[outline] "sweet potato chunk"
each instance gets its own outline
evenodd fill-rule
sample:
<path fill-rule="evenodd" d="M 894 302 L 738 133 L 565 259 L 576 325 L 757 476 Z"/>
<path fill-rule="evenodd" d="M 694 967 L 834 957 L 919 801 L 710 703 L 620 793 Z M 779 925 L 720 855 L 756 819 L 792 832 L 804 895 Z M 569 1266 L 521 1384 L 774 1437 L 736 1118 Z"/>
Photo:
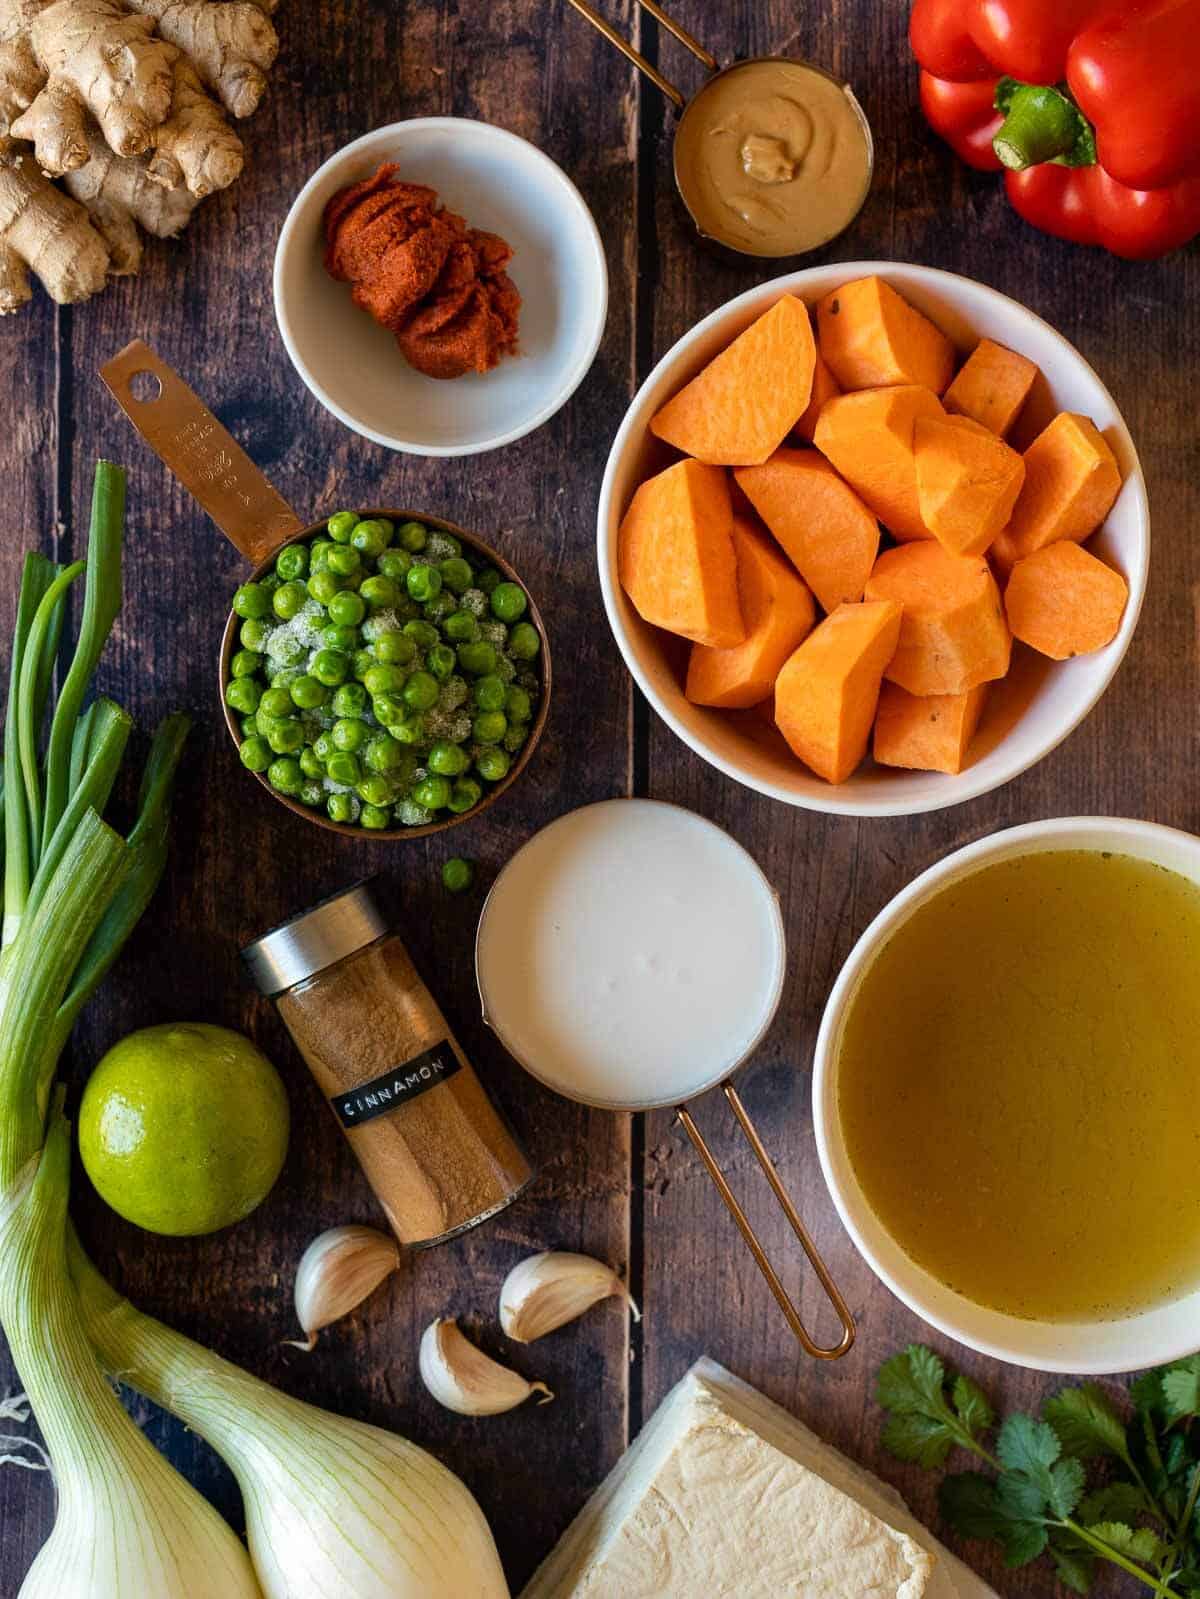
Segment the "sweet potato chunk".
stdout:
<path fill-rule="evenodd" d="M 873 750 L 874 760 L 883 765 L 956 774 L 963 770 L 968 749 L 977 727 L 988 690 L 986 683 L 956 695 L 914 696 L 894 682 L 883 683 L 874 727 Z"/>
<path fill-rule="evenodd" d="M 1005 591 L 1005 607 L 1012 634 L 1051 659 L 1060 660 L 1101 649 L 1117 635 L 1128 598 L 1128 586 L 1123 576 L 1072 541 L 1056 541 L 1016 563 Z"/>
<path fill-rule="evenodd" d="M 815 773 L 831 783 L 842 783 L 853 773 L 865 755 L 880 693 L 881 677 L 897 645 L 901 623 L 901 606 L 886 601 L 842 605 L 823 621 L 797 649 L 780 672 L 775 689 L 776 724 L 794 753 Z"/>
<path fill-rule="evenodd" d="M 936 541 L 924 541 L 891 549 L 879 557 L 864 592 L 868 600 L 892 600 L 904 608 L 898 647 L 884 675 L 917 696 L 958 694 L 1006 674 L 1010 661 L 1011 639 L 997 587 L 985 558 L 951 555 Z"/>
<path fill-rule="evenodd" d="M 817 308 L 820 354 L 844 390 L 919 384 L 939 394 L 950 384 L 956 360 L 955 347 L 946 335 L 879 277 L 873 276 L 848 283 L 824 296 Z"/>
<path fill-rule="evenodd" d="M 992 552 L 1001 570 L 1009 571 L 1018 561 L 1052 543 L 1065 539 L 1081 543 L 1095 531 L 1113 505 L 1121 486 L 1120 471 L 1109 446 L 1092 421 L 1081 415 L 1063 412 L 1054 418 L 1025 452 L 1026 479 L 1015 505 L 1011 521 L 995 541 Z"/>
<path fill-rule="evenodd" d="M 1016 420 L 1037 375 L 1035 362 L 985 337 L 978 345 L 945 392 L 943 402 L 948 413 L 969 417 L 999 436 L 1005 437 Z"/>
<path fill-rule="evenodd" d="M 916 474 L 920 512 L 923 523 L 947 550 L 958 555 L 983 554 L 1008 522 L 1025 477 L 1024 459 L 984 426 L 964 416 L 918 417 L 914 429 Z"/>
<path fill-rule="evenodd" d="M 810 401 L 808 406 L 792 431 L 811 443 L 814 439 L 816 425 L 822 408 L 826 402 L 840 394 L 842 389 L 818 351 L 815 360 Z"/>
<path fill-rule="evenodd" d="M 735 479 L 827 613 L 843 603 L 859 601 L 877 554 L 879 541 L 878 521 L 855 492 L 817 451 L 783 448 L 762 465 L 735 470 Z"/>
<path fill-rule="evenodd" d="M 766 533 L 749 520 L 735 514 L 733 525 L 739 599 L 746 630 L 745 642 L 725 650 L 694 644 L 690 654 L 685 693 L 693 703 L 722 708 L 748 708 L 770 698 L 781 667 L 814 626 L 816 612 L 811 592 Z"/>
<path fill-rule="evenodd" d="M 870 509 L 899 541 L 931 538 L 921 518 L 915 466 L 914 426 L 918 416 L 943 417 L 939 398 L 927 387 L 907 385 L 845 394 L 831 400 L 823 407 L 815 433 L 815 445 L 857 492 Z"/>
<path fill-rule="evenodd" d="M 785 294 L 724 350 L 654 416 L 650 424 L 651 431 L 686 454 L 712 465 L 756 464 L 766 460 L 790 432 L 809 404 L 816 351 L 808 309 L 798 298 Z"/>
<path fill-rule="evenodd" d="M 739 606 L 728 479 L 722 470 L 686 459 L 643 483 L 637 490 L 621 524 L 618 537 L 619 578 L 637 611 L 646 621 L 697 642 L 723 648 L 741 643 L 746 634 Z"/>

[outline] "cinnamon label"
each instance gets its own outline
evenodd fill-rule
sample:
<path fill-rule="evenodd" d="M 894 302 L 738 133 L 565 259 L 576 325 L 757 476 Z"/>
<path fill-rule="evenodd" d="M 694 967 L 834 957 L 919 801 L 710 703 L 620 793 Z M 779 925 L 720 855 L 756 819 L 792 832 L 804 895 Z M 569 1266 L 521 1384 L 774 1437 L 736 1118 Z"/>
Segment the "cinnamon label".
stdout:
<path fill-rule="evenodd" d="M 350 1129 L 393 1111 L 421 1095 L 458 1072 L 462 1064 L 446 1039 L 350 1091 L 333 1096 L 330 1102 L 343 1127 Z"/>

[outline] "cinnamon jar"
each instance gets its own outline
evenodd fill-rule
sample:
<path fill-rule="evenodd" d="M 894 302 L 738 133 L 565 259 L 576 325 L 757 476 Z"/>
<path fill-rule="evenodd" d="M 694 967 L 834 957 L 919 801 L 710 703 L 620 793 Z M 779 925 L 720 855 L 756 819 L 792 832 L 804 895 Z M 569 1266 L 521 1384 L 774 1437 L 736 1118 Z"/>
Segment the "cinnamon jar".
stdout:
<path fill-rule="evenodd" d="M 242 951 L 259 990 L 274 998 L 284 1021 L 350 1143 L 399 1240 L 410 1248 L 430 1247 L 474 1226 L 511 1204 L 533 1177 L 531 1166 L 487 1094 L 398 937 L 389 928 L 367 885 L 359 884 L 284 922 Z"/>

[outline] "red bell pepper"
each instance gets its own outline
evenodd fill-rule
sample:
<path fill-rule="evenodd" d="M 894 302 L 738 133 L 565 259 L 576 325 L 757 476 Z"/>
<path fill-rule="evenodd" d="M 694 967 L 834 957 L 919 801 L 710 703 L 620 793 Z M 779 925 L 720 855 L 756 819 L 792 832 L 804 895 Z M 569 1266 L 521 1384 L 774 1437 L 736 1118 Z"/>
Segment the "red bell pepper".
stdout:
<path fill-rule="evenodd" d="M 929 124 L 970 164 L 985 171 L 1005 168 L 1008 197 L 1018 213 L 1044 231 L 1132 258 L 1159 257 L 1200 233 L 1200 0 L 914 0 L 909 37 L 921 69 L 921 105 Z"/>

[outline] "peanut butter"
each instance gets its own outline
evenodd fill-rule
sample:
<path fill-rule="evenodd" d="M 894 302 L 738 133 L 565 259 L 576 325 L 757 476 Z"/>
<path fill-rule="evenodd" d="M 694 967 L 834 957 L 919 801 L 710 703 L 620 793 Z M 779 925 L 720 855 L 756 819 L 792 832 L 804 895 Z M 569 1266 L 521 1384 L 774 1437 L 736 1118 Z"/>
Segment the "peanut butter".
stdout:
<path fill-rule="evenodd" d="M 871 183 L 872 159 L 871 135 L 859 106 L 848 89 L 816 67 L 782 58 L 764 58 L 734 65 L 719 74 L 691 101 L 680 123 L 675 144 L 675 174 L 683 199 L 701 232 L 744 253 L 761 257 L 780 257 L 812 250 L 846 228 L 861 206 Z"/>

